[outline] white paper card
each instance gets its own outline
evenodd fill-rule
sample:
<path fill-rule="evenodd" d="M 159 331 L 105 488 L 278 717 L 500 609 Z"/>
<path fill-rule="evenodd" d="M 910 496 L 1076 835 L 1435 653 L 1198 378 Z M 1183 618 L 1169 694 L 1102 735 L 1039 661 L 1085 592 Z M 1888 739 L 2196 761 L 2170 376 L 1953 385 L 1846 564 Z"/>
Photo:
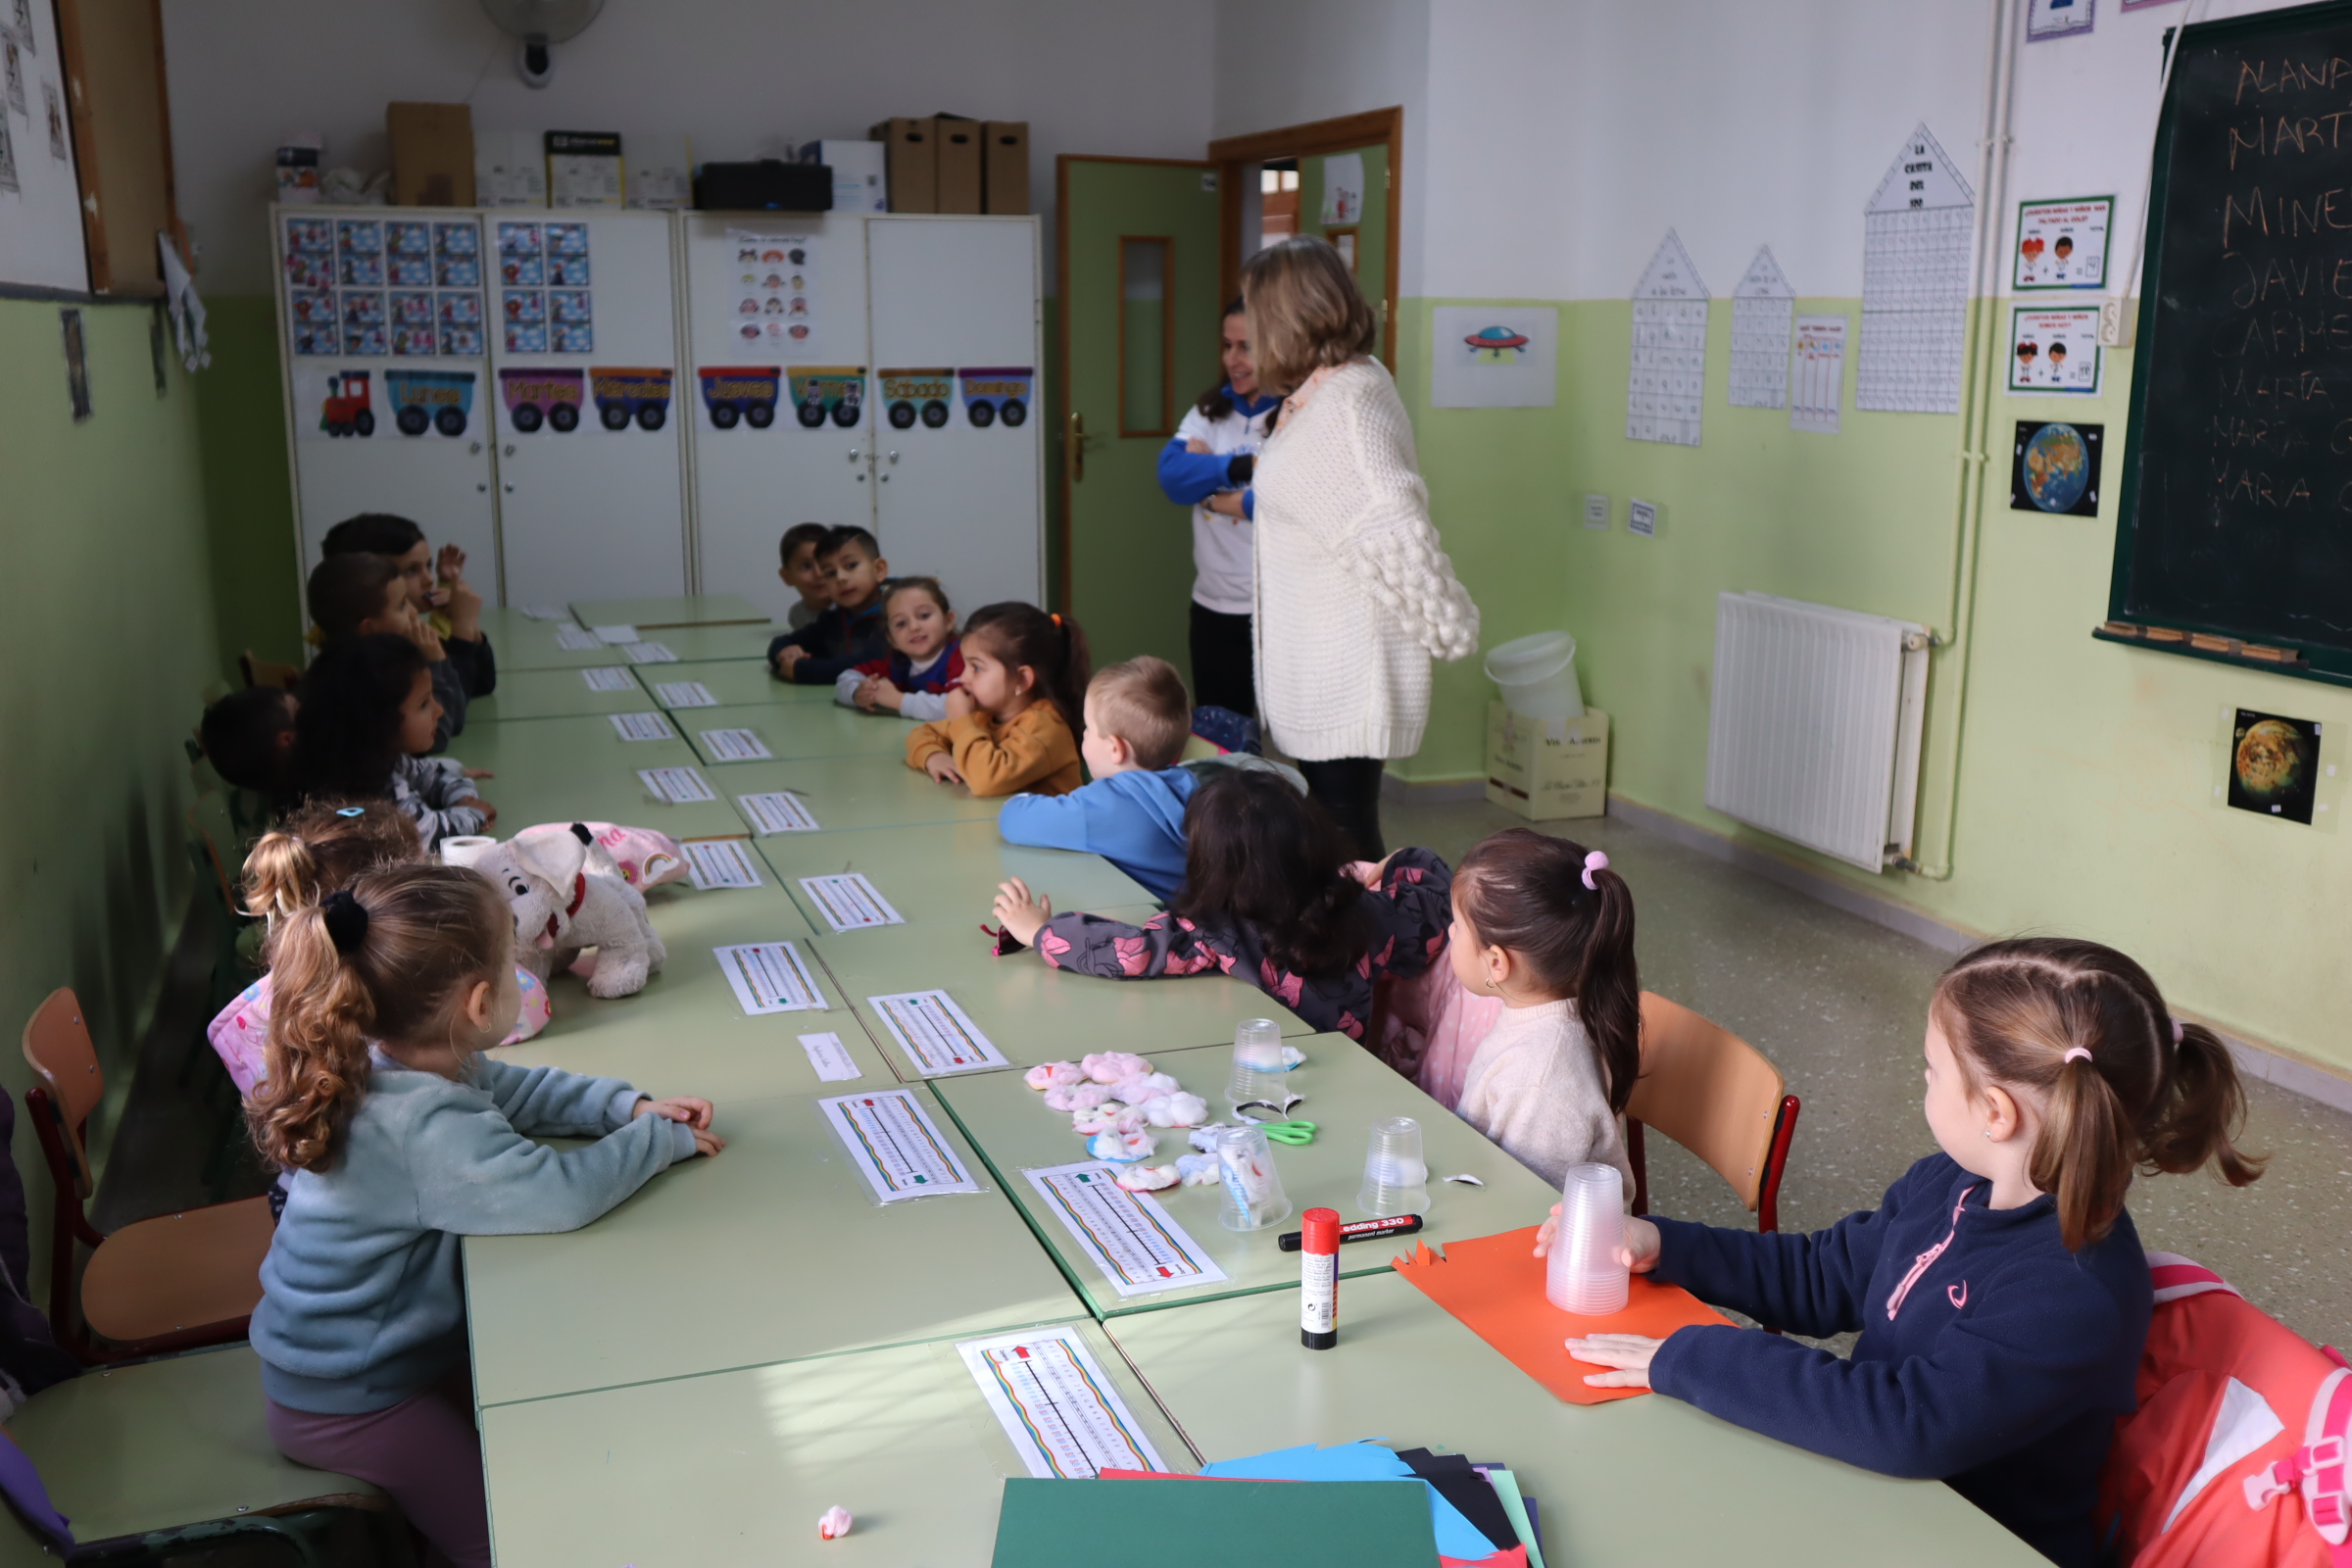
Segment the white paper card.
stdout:
<path fill-rule="evenodd" d="M 1654 503 L 1634 498 L 1629 500 L 1629 532 L 1645 537 L 1654 537 L 1656 532 L 1657 509 Z"/>
<path fill-rule="evenodd" d="M 1227 1276 L 1151 1194 L 1130 1192 L 1117 1186 L 1113 1167 L 1102 1161 L 1083 1161 L 1059 1166 L 1029 1169 L 1022 1172 L 1041 1199 L 1122 1298 L 1226 1280 Z"/>
<path fill-rule="evenodd" d="M 1699 446 L 1709 296 L 1676 231 L 1669 229 L 1633 293 L 1633 325 L 1627 400 L 1626 439 Z"/>
<path fill-rule="evenodd" d="M 598 649 L 605 646 L 594 632 L 575 624 L 564 624 L 558 627 L 556 633 L 558 647 L 565 651 L 586 651 Z"/>
<path fill-rule="evenodd" d="M 980 1188 L 910 1090 L 895 1089 L 820 1100 L 819 1107 L 849 1152 L 853 1162 L 881 1203 L 951 1193 L 978 1193 Z"/>
<path fill-rule="evenodd" d="M 1612 501 L 1609 495 L 1598 493 L 1587 493 L 1583 499 L 1583 524 L 1586 529 L 1605 531 L 1611 527 Z"/>
<path fill-rule="evenodd" d="M 744 1011 L 752 1016 L 802 1010 L 827 1010 L 823 996 L 793 942 L 748 944 L 712 949 Z"/>
<path fill-rule="evenodd" d="M 868 997 L 868 1004 L 881 1017 L 920 1075 L 927 1077 L 1011 1064 L 943 989 L 920 992 Z"/>
<path fill-rule="evenodd" d="M 1840 432 L 1843 371 L 1848 319 L 1845 316 L 1803 315 L 1795 319 L 1794 374 L 1789 411 L 1790 429 L 1834 434 Z"/>
<path fill-rule="evenodd" d="M 718 888 L 756 888 L 763 885 L 756 861 L 742 840 L 737 839 L 684 840 L 681 845 L 688 860 L 691 880 L 697 889 L 708 890 Z"/>
<path fill-rule="evenodd" d="M 1734 294 L 1731 361 L 1728 402 L 1735 407 L 1777 409 L 1786 406 L 1794 294 L 1768 246 L 1759 249 Z"/>
<path fill-rule="evenodd" d="M 649 791 L 673 805 L 712 801 L 718 799 L 698 770 L 690 766 L 674 766 L 638 770 L 638 776 Z"/>
<path fill-rule="evenodd" d="M 627 691 L 635 688 L 636 683 L 624 666 L 595 666 L 583 668 L 580 672 L 585 684 L 590 690 L 607 692 Z"/>
<path fill-rule="evenodd" d="M 606 644 L 632 644 L 640 640 L 637 628 L 630 624 L 612 624 L 591 628 L 600 641 Z"/>
<path fill-rule="evenodd" d="M 904 923 L 904 919 L 861 872 L 802 878 L 799 883 L 835 933 Z"/>
<path fill-rule="evenodd" d="M 1558 312 L 1555 306 L 1435 307 L 1430 399 L 1434 407 L 1553 407 L 1556 402 L 1556 350 Z"/>
<path fill-rule="evenodd" d="M 659 702 L 671 709 L 714 707 L 718 705 L 717 698 L 700 681 L 655 683 L 654 691 Z"/>
<path fill-rule="evenodd" d="M 1324 226 L 1356 224 L 1361 220 L 1366 184 L 1363 159 L 1360 153 L 1351 152 L 1327 156 L 1322 159 L 1322 189 L 1320 207 L 1320 223 Z"/>
<path fill-rule="evenodd" d="M 1063 1325 L 957 1344 L 956 1348 L 1033 1478 L 1093 1479 L 1105 1469 L 1168 1471 L 1074 1325 Z"/>
<path fill-rule="evenodd" d="M 797 1036 L 798 1040 L 819 1081 L 832 1082 L 855 1080 L 862 1076 L 861 1070 L 837 1032 L 820 1032 Z"/>
<path fill-rule="evenodd" d="M 549 605 L 527 605 L 520 607 L 520 612 L 528 618 L 536 620 L 561 620 L 566 618 L 567 613 L 561 606 Z"/>
<path fill-rule="evenodd" d="M 772 754 L 758 733 L 748 728 L 725 728 L 698 732 L 706 754 L 711 761 L 726 761 L 769 760 Z"/>
<path fill-rule="evenodd" d="M 610 721 L 622 740 L 634 742 L 668 740 L 675 738 L 675 734 L 664 717 L 659 711 L 608 714 Z"/>
<path fill-rule="evenodd" d="M 633 662 L 638 664 L 678 662 L 677 656 L 664 644 L 653 641 L 630 642 L 623 647 L 623 652 Z"/>
<path fill-rule="evenodd" d="M 788 792 L 771 792 L 737 796 L 739 808 L 760 836 L 790 832 L 820 831 L 819 824 L 799 800 Z"/>

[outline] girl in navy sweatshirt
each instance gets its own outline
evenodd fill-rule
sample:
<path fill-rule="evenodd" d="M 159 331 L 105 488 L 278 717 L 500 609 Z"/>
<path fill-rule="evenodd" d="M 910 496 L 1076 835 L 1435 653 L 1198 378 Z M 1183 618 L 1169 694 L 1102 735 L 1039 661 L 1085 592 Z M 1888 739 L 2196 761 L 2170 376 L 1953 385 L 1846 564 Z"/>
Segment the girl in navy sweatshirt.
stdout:
<path fill-rule="evenodd" d="M 2242 1187 L 2262 1172 L 2230 1140 L 2243 1116 L 2243 1095 L 2226 1047 L 2206 1028 L 2172 1018 L 2152 979 L 2129 956 L 2087 941 L 2031 939 L 1993 943 L 1965 956 L 1937 984 L 1927 1031 L 1925 1115 L 1942 1152 L 1921 1160 L 1869 1211 L 1808 1236 L 1748 1233 L 1670 1220 L 1628 1219 L 1627 1263 L 1786 1331 L 1817 1337 L 1860 1329 L 1850 1361 L 1788 1339 L 1723 1326 L 1686 1327 L 1665 1340 L 1610 1333 L 1566 1342 L 1575 1358 L 1618 1369 L 1587 1378 L 1597 1387 L 1651 1387 L 1758 1432 L 1883 1473 L 1942 1480 L 2055 1562 L 2090 1568 L 2099 1555 L 2091 1516 L 2115 1420 L 2135 1408 L 2134 1377 L 2152 1310 L 2148 1269 L 2124 1200 L 2134 1166 L 2183 1174 L 2211 1162 L 2222 1180 Z"/>

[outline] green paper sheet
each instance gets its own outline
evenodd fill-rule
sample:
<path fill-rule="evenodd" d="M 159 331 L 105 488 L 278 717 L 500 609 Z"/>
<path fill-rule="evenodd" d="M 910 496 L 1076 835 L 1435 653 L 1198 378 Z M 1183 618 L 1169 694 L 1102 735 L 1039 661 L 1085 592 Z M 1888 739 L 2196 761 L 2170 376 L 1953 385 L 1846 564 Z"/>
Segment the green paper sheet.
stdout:
<path fill-rule="evenodd" d="M 1208 1562 L 1223 1568 L 1294 1568 L 1302 1563 L 1346 1563 L 1350 1568 L 1435 1568 L 1438 1558 L 1426 1486 L 1413 1481 L 1329 1482 L 1048 1480 L 1017 1478 L 1005 1480 L 993 1560 L 995 1568 L 1100 1568 L 1108 1553 L 1124 1568 L 1197 1568 Z"/>
<path fill-rule="evenodd" d="M 1489 1480 L 1494 1486 L 1520 1541 L 1527 1547 L 1529 1568 L 1545 1568 L 1536 1535 L 1512 1471 L 1503 1469 L 1486 1471 Z"/>

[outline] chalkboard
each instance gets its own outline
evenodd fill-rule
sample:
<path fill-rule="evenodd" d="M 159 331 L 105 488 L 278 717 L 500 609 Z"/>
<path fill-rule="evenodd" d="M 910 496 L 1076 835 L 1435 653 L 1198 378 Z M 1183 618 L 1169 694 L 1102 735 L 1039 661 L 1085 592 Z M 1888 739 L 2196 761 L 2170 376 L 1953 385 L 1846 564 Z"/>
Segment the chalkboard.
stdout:
<path fill-rule="evenodd" d="M 2352 4 L 2328 3 L 2194 25 L 2181 31 L 2158 129 L 2125 471 L 2106 633 L 2352 685 Z"/>

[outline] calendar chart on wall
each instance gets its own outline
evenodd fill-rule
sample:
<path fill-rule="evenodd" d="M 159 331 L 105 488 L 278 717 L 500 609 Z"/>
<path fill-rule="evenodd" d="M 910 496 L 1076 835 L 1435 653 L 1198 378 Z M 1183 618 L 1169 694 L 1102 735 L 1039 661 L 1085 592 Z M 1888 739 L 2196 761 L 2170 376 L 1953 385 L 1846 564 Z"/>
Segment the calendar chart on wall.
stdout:
<path fill-rule="evenodd" d="M 1974 193 L 1924 122 L 1906 140 L 1866 207 L 1861 337 L 1856 392 L 1858 410 L 1956 414 L 1959 405 L 1974 227 Z"/>

